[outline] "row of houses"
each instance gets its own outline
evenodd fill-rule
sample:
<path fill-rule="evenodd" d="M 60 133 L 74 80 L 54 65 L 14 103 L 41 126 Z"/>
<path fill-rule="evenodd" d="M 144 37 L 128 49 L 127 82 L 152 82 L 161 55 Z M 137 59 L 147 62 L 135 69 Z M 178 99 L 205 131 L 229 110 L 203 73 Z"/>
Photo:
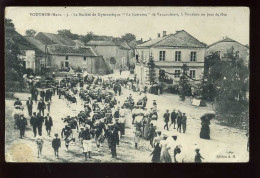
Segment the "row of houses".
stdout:
<path fill-rule="evenodd" d="M 203 76 L 205 57 L 216 51 L 222 58 L 229 48 L 233 47 L 238 53 L 239 57 L 245 59 L 245 64 L 248 65 L 249 55 L 249 48 L 232 39 L 226 37 L 210 45 L 207 45 L 194 37 L 184 30 L 180 30 L 173 34 L 166 34 L 166 31 L 163 31 L 162 36 L 159 32 L 157 39 L 151 39 L 145 42 L 134 40 L 128 43 L 119 39 L 96 40 L 92 40 L 85 44 L 78 40 L 72 40 L 68 38 L 62 37 L 56 34 L 40 32 L 34 37 L 22 37 L 18 44 L 23 53 L 22 57 L 24 63 L 24 67 L 32 69 L 36 73 L 43 71 L 45 69 L 54 70 L 58 69 L 62 70 L 70 67 L 74 69 L 80 68 L 86 70 L 90 73 L 97 74 L 106 74 L 109 69 L 115 69 L 126 68 L 130 65 L 135 65 L 135 74 L 141 83 L 147 83 L 149 79 L 148 74 L 149 73 L 148 62 L 151 55 L 156 66 L 156 79 L 157 81 L 160 73 L 165 73 L 165 75 L 177 82 L 179 81 L 181 74 L 183 64 L 185 64 L 189 67 L 188 75 L 195 80 L 200 80 Z M 172 73 L 176 75 L 168 75 L 168 73 Z"/>
<path fill-rule="evenodd" d="M 49 69 L 49 71 L 53 71 L 58 69 L 62 70 L 71 67 L 69 68 L 75 69 L 79 68 L 87 70 L 88 73 L 99 74 L 104 74 L 108 73 L 109 69 L 113 69 L 126 68 L 129 64 L 130 59 L 133 58 L 133 50 L 126 42 L 118 40 L 96 41 L 90 41 L 86 44 L 78 40 L 72 40 L 68 38 L 62 37 L 60 35 L 49 33 L 40 32 L 34 37 L 22 37 L 23 40 L 21 40 L 17 43 L 22 52 L 21 58 L 23 58 L 24 68 L 28 69 L 32 69 L 36 73 L 40 73 L 46 69 Z"/>
<path fill-rule="evenodd" d="M 189 77 L 195 80 L 201 80 L 203 76 L 204 67 L 204 63 L 205 57 L 209 55 L 214 52 L 216 52 L 222 57 L 227 51 L 229 49 L 233 47 L 238 54 L 240 58 L 244 59 L 246 65 L 248 65 L 249 55 L 249 49 L 247 46 L 243 45 L 238 42 L 227 37 L 208 46 L 204 43 L 200 41 L 185 31 L 181 30 L 176 32 L 177 33 L 167 35 L 165 30 L 162 34 L 158 33 L 158 38 L 146 42 L 136 46 L 136 59 L 138 62 L 136 63 L 135 72 L 138 80 L 143 84 L 149 82 L 149 71 L 148 62 L 151 55 L 156 66 L 155 70 L 156 74 L 156 81 L 158 82 L 160 73 L 164 73 L 166 77 L 172 78 L 174 82 L 178 82 L 180 78 L 183 64 L 187 65 L 189 70 L 188 73 Z M 168 75 L 173 74 L 175 75 Z"/>

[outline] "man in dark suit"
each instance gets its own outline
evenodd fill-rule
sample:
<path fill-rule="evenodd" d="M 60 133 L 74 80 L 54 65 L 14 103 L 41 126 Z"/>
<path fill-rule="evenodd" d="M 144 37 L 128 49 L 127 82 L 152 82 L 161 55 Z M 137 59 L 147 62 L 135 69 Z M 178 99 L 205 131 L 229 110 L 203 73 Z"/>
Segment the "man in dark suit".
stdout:
<path fill-rule="evenodd" d="M 43 101 L 45 96 L 45 91 L 42 89 L 40 92 L 40 97 L 43 98 Z"/>
<path fill-rule="evenodd" d="M 26 103 L 28 110 L 28 115 L 31 116 L 32 116 L 32 114 L 33 102 L 31 98 L 32 97 L 29 97 Z"/>
<path fill-rule="evenodd" d="M 110 125 L 110 128 L 108 132 L 108 136 L 109 146 L 111 150 L 112 158 L 116 158 L 117 156 L 116 150 L 116 146 L 118 141 L 118 134 L 116 130 L 114 125 Z"/>
<path fill-rule="evenodd" d="M 18 127 L 20 131 L 20 138 L 24 137 L 25 133 L 25 129 L 27 124 L 27 120 L 23 115 L 23 113 L 18 120 L 17 123 Z"/>
<path fill-rule="evenodd" d="M 50 114 L 48 112 L 47 115 L 45 118 L 45 123 L 46 129 L 48 136 L 50 136 L 51 128 L 53 125 L 52 117 L 48 115 Z"/>
<path fill-rule="evenodd" d="M 164 130 L 166 127 L 168 131 L 169 130 L 168 125 L 170 114 L 168 109 L 167 109 L 165 114 L 163 115 L 165 124 L 164 126 Z"/>
<path fill-rule="evenodd" d="M 177 129 L 175 128 L 176 122 L 177 114 L 175 110 L 175 108 L 171 114 L 171 124 L 174 124 L 174 129 Z"/>
<path fill-rule="evenodd" d="M 38 113 L 37 116 L 37 120 L 36 120 L 38 131 L 38 133 L 41 137 L 42 135 L 42 125 L 44 121 L 43 115 L 42 117 L 40 113 Z"/>
<path fill-rule="evenodd" d="M 41 98 L 40 102 L 38 104 L 38 108 L 37 108 L 40 114 L 41 114 L 41 111 L 43 116 L 44 116 L 44 111 L 46 107 L 46 106 L 43 99 Z"/>
<path fill-rule="evenodd" d="M 30 123 L 33 128 L 34 137 L 36 137 L 37 133 L 37 125 L 38 127 L 37 123 L 38 125 L 37 120 L 36 111 L 35 113 L 34 111 L 33 116 L 31 116 Z"/>

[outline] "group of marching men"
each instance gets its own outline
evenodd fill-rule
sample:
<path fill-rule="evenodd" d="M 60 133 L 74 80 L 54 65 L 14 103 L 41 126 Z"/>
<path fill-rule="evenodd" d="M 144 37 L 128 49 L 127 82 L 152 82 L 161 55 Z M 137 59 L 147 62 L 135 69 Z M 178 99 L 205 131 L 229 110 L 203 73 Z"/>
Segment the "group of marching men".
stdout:
<path fill-rule="evenodd" d="M 119 92 L 118 90 L 121 86 L 123 81 L 117 80 L 113 80 L 105 81 L 100 78 L 89 77 L 85 77 L 83 81 L 70 83 L 70 81 L 65 79 L 63 80 L 63 84 L 53 88 L 57 89 L 57 94 L 59 98 L 67 101 L 67 106 L 70 107 L 70 104 L 75 103 L 77 106 L 77 97 L 80 100 L 84 109 L 73 117 L 69 116 L 61 119 L 64 121 L 65 125 L 61 132 L 61 136 L 65 142 L 66 151 L 68 151 L 70 144 L 75 146 L 76 139 L 80 141 L 84 155 L 86 160 L 91 157 L 92 147 L 92 139 L 94 139 L 98 150 L 100 153 L 102 150 L 102 145 L 107 138 L 108 145 L 111 150 L 112 158 L 116 158 L 117 156 L 116 149 L 121 137 L 125 134 L 125 124 L 126 120 L 120 111 L 120 107 L 117 107 L 118 103 L 114 95 L 121 94 L 121 88 Z M 160 132 L 155 130 L 155 128 L 151 122 L 149 130 L 150 143 L 154 150 L 151 155 L 153 155 L 152 162 L 170 162 L 169 157 L 165 156 L 168 148 L 164 150 L 163 142 L 168 136 L 161 136 Z M 39 135 L 36 140 L 38 147 L 38 158 L 41 154 L 42 146 L 44 142 L 41 136 L 42 129 L 37 125 L 41 125 L 45 120 L 46 129 L 49 136 L 52 125 L 52 119 L 48 114 L 44 118 L 44 108 L 41 116 L 42 110 L 38 108 L 39 112 L 38 114 L 34 113 L 31 116 L 28 108 L 29 114 L 31 118 L 30 122 L 33 127 L 34 136 L 36 136 L 37 128 Z M 144 136 L 144 131 L 140 130 L 142 126 L 144 129 L 145 118 L 149 118 L 149 120 L 157 120 L 158 118 L 156 101 L 154 99 L 153 106 L 149 114 L 141 114 L 142 117 L 142 121 L 135 121 L 135 117 L 140 114 L 132 113 L 133 123 L 136 127 L 134 140 L 136 149 L 140 137 Z M 185 113 L 177 112 L 175 110 L 170 114 L 168 109 L 164 115 L 165 127 L 163 127 L 168 129 L 169 116 L 175 129 L 175 120 L 177 120 L 178 129 L 180 132 L 180 124 L 185 123 L 183 126 L 184 133 L 186 129 L 186 119 Z M 146 109 L 147 97 L 145 96 L 135 104 L 131 95 L 131 93 L 122 106 L 122 108 L 126 108 L 132 111 L 135 108 Z M 59 158 L 59 149 L 61 146 L 61 141 L 58 137 L 58 133 L 55 133 L 55 137 L 52 142 L 52 146 L 56 157 Z M 21 138 L 24 134 L 25 126 L 20 128 L 20 131 Z M 180 148 L 175 148 L 174 153 L 175 155 L 180 153 Z M 15 107 L 21 104 L 19 100 L 14 103 Z M 38 105 L 42 102 L 44 103 L 44 99 L 42 97 Z M 78 83 L 80 87 L 79 92 L 76 87 Z M 40 124 L 33 124 L 38 122 L 39 117 L 41 121 Z M 24 124 L 26 126 L 28 120 L 24 119 Z M 174 136 L 173 140 L 176 140 L 178 136 Z M 114 89 L 114 93 L 109 90 Z M 165 161 L 161 161 L 163 157 Z M 31 100 L 30 97 L 27 102 Z"/>
<path fill-rule="evenodd" d="M 109 89 L 111 83 L 100 82 L 103 80 L 99 78 L 93 80 L 89 80 L 85 78 L 83 85 L 82 85 L 81 81 L 79 82 L 80 86 L 80 90 L 77 94 L 84 108 L 78 114 L 73 117 L 67 116 L 66 118 L 62 118 L 66 126 L 62 129 L 61 135 L 65 142 L 66 151 L 68 151 L 70 144 L 75 145 L 76 138 L 77 140 L 78 138 L 82 145 L 82 149 L 85 156 L 85 160 L 91 158 L 92 146 L 92 139 L 95 139 L 96 146 L 98 151 L 101 152 L 102 150 L 102 145 L 107 138 L 108 145 L 111 150 L 112 158 L 117 158 L 116 148 L 119 143 L 120 137 L 125 134 L 125 118 L 120 116 L 120 107 L 115 108 L 118 103 L 113 93 Z M 68 100 L 68 98 L 76 98 L 76 93 L 71 91 L 76 90 L 72 87 L 63 87 L 59 89 L 59 98 Z M 118 83 L 114 83 L 114 85 L 121 85 Z M 112 110 L 116 110 L 113 114 Z"/>

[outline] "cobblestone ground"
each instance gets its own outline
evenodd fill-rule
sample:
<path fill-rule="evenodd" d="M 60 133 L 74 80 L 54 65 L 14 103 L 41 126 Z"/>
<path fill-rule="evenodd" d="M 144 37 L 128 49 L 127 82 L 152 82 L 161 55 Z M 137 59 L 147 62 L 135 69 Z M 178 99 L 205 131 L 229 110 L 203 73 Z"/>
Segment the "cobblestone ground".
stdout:
<path fill-rule="evenodd" d="M 171 94 L 164 94 L 159 96 L 155 95 L 147 94 L 148 100 L 148 108 L 152 107 L 152 100 L 156 99 L 158 104 L 159 116 L 157 126 L 158 130 L 162 130 L 164 134 L 170 135 L 174 134 L 178 134 L 178 144 L 182 145 L 182 152 L 178 157 L 178 161 L 193 162 L 195 154 L 194 149 L 199 147 L 201 154 L 204 158 L 203 162 L 245 162 L 249 160 L 249 154 L 246 150 L 247 139 L 244 131 L 219 125 L 213 120 L 211 123 L 211 140 L 204 140 L 199 138 L 200 126 L 200 118 L 204 113 L 211 112 L 211 107 L 193 107 L 188 99 L 184 102 L 179 101 L 179 97 Z M 126 134 L 121 138 L 120 143 L 117 149 L 118 159 L 111 158 L 111 154 L 106 139 L 103 145 L 102 152 L 98 152 L 93 139 L 93 144 L 92 159 L 85 161 L 79 141 L 77 139 L 75 146 L 71 145 L 68 152 L 65 152 L 65 148 L 64 141 L 62 141 L 62 146 L 60 150 L 60 159 L 55 158 L 51 145 L 54 133 L 60 134 L 64 124 L 60 118 L 78 113 L 83 107 L 79 102 L 77 106 L 68 107 L 65 101 L 54 96 L 52 101 L 50 114 L 53 119 L 53 124 L 51 136 L 49 138 L 43 125 L 43 135 L 45 142 L 43 148 L 43 152 L 41 157 L 37 159 L 37 150 L 31 126 L 28 126 L 25 133 L 25 138 L 19 139 L 19 130 L 13 129 L 13 121 L 12 112 L 14 100 L 6 100 L 5 116 L 6 130 L 5 141 L 6 145 L 5 149 L 6 157 L 6 161 L 14 162 L 151 162 L 150 154 L 152 150 L 148 140 L 141 139 L 138 150 L 134 148 L 133 137 L 134 128 L 131 124 L 131 116 L 127 114 L 127 123 Z M 179 133 L 171 126 L 169 131 L 163 130 L 163 120 L 162 116 L 167 108 L 171 110 L 174 108 L 185 112 L 188 117 L 187 124 L 187 130 L 185 134 Z M 122 103 L 131 92 L 135 100 L 138 98 L 138 93 L 123 88 L 121 96 L 116 97 Z M 129 74 L 123 72 L 122 76 L 119 76 L 117 73 L 109 76 L 113 77 L 125 77 Z M 32 110 L 36 111 L 36 105 L 35 103 Z M 25 116 L 28 116 L 27 109 L 25 109 Z M 24 105 L 26 101 L 22 101 Z"/>

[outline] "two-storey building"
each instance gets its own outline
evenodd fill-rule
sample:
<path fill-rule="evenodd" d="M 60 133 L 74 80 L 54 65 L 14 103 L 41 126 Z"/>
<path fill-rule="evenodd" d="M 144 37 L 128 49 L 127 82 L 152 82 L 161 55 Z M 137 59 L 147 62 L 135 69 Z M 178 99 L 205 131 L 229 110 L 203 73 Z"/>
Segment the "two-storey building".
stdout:
<path fill-rule="evenodd" d="M 156 79 L 158 82 L 159 73 L 164 73 L 168 78 L 172 78 L 174 82 L 178 82 L 180 78 L 182 72 L 182 68 L 183 64 L 187 65 L 189 69 L 188 74 L 192 79 L 198 80 L 202 78 L 204 69 L 204 61 L 206 50 L 206 45 L 198 40 L 188 33 L 184 30 L 178 31 L 174 34 L 167 35 L 165 30 L 161 38 L 159 33 L 158 38 L 153 40 L 150 40 L 142 44 L 136 46 L 137 61 L 135 69 L 135 73 L 137 74 L 137 79 L 142 83 L 148 82 L 149 78 L 149 69 L 147 65 L 150 56 L 152 56 L 154 61 L 156 73 Z M 176 75 L 171 75 L 164 72 L 174 73 Z"/>
<path fill-rule="evenodd" d="M 224 56 L 227 52 L 228 49 L 229 51 L 232 47 L 233 48 L 235 53 L 237 53 L 241 59 L 243 59 L 245 65 L 248 65 L 249 63 L 249 50 L 248 46 L 246 46 L 230 38 L 226 37 L 225 36 L 222 40 L 212 43 L 214 44 L 209 45 L 207 50 L 206 53 L 207 56 L 215 52 L 219 54 L 220 58 L 223 58 Z"/>
<path fill-rule="evenodd" d="M 96 41 L 92 40 L 85 44 L 85 45 L 90 47 L 94 50 L 99 54 L 103 56 L 104 59 L 109 66 L 114 69 L 125 68 L 128 66 L 130 57 L 130 51 L 131 49 L 126 42 L 112 40 Z"/>

